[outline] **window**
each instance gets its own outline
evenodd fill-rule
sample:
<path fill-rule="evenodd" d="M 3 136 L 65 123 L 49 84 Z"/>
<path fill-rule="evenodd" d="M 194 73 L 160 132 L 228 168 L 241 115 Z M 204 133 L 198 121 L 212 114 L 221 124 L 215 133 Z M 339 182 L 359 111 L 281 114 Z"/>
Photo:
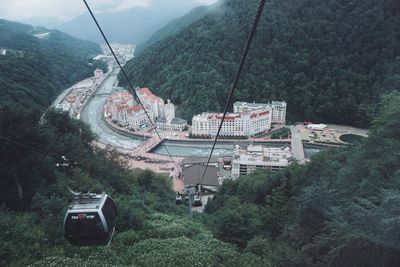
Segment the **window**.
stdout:
<path fill-rule="evenodd" d="M 116 214 L 116 207 L 113 201 L 112 201 L 108 196 L 103 206 L 102 211 L 108 226 L 110 232 L 111 231 L 114 226 Z"/>

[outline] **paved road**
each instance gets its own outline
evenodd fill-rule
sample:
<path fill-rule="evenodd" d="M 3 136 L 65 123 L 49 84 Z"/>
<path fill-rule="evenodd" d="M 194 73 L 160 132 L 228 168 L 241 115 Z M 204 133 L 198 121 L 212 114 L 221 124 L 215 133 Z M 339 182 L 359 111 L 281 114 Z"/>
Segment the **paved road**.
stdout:
<path fill-rule="evenodd" d="M 301 138 L 300 133 L 296 126 L 290 126 L 291 134 L 291 145 L 293 157 L 297 160 L 299 164 L 305 164 L 305 157 L 304 150 Z"/>
<path fill-rule="evenodd" d="M 113 70 L 103 83 L 92 100 L 88 103 L 81 113 L 81 119 L 85 122 L 89 124 L 93 132 L 99 136 L 99 142 L 121 148 L 133 149 L 137 147 L 142 141 L 127 137 L 119 134 L 111 130 L 107 127 L 101 117 L 104 116 L 104 105 L 107 100 L 108 94 L 111 93 L 114 85 L 117 81 L 117 77 L 119 70 Z"/>

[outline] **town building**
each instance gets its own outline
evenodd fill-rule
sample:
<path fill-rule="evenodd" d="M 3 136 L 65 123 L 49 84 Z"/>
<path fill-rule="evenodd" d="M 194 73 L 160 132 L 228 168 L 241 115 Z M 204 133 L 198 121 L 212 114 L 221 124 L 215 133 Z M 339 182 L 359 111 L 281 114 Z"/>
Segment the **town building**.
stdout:
<path fill-rule="evenodd" d="M 2 48 L 0 50 L 0 55 L 1 55 L 5 56 L 7 52 L 7 50 Z"/>
<path fill-rule="evenodd" d="M 165 117 L 160 117 L 162 118 L 157 119 L 156 123 L 157 129 L 163 130 L 178 131 L 183 131 L 187 129 L 187 121 L 183 119 L 175 117 L 175 107 L 173 103 L 168 99 L 166 104 L 164 106 L 164 113 Z"/>
<path fill-rule="evenodd" d="M 226 115 L 220 132 L 220 136 L 227 137 L 247 137 L 252 136 L 266 132 L 271 128 L 271 116 L 270 111 L 263 109 L 257 109 L 255 110 L 249 110 L 238 113 L 229 113 Z M 199 137 L 212 137 L 216 136 L 223 114 L 219 113 L 203 113 L 193 117 L 192 122 L 192 135 Z"/>
<path fill-rule="evenodd" d="M 127 44 L 111 43 L 110 45 L 119 61 L 123 66 L 127 61 L 128 61 L 134 57 L 134 52 L 136 48 L 137 47 L 133 44 Z M 111 65 L 115 63 L 115 60 L 107 44 L 102 44 L 101 47 L 104 54 L 96 57 L 98 59 L 102 59 L 106 61 Z"/>
<path fill-rule="evenodd" d="M 160 118 L 165 116 L 164 105 L 164 100 L 161 98 L 153 94 L 149 89 L 150 88 L 141 88 L 137 89 L 137 94 L 139 98 L 146 110 L 151 110 L 154 115 L 154 119 Z"/>
<path fill-rule="evenodd" d="M 133 130 L 137 130 L 141 128 L 147 127 L 149 122 L 148 118 L 143 108 L 135 102 L 132 95 L 127 91 L 121 91 L 113 94 L 109 97 L 105 108 L 106 112 L 106 116 L 110 118 L 121 126 L 127 127 Z M 152 111 L 148 109 L 148 114 L 152 120 L 153 118 L 154 120 Z"/>
<path fill-rule="evenodd" d="M 306 127 L 308 130 L 313 131 L 323 131 L 327 126 L 328 125 L 322 124 L 307 124 Z"/>
<path fill-rule="evenodd" d="M 151 125 L 146 114 L 146 111 L 153 123 L 155 120 L 156 127 L 161 130 L 182 131 L 187 128 L 187 121 L 179 118 L 175 118 L 175 107 L 169 99 L 165 105 L 164 102 L 161 98 L 155 95 L 147 88 L 136 89 L 139 98 L 145 109 L 145 111 L 142 106 L 137 104 L 132 95 L 127 91 L 116 92 L 109 97 L 105 108 L 106 116 L 112 119 L 116 123 L 122 126 L 135 130 L 147 127 Z"/>
<path fill-rule="evenodd" d="M 68 90 L 70 90 L 61 103 L 60 103 L 54 108 L 61 112 L 67 112 L 70 117 L 79 119 L 80 112 L 86 102 L 89 98 L 96 90 L 100 83 L 105 79 L 106 76 L 101 69 L 96 69 L 94 72 L 94 76 L 86 79 L 76 84 Z"/>
<path fill-rule="evenodd" d="M 203 174 L 207 164 L 207 158 L 189 157 L 182 160 L 182 175 L 184 180 L 184 184 L 186 188 L 192 187 L 198 184 L 205 188 L 214 191 L 222 184 L 222 179 L 219 174 L 219 162 L 217 158 L 211 158 L 208 166 L 206 174 L 202 182 L 201 182 Z"/>
<path fill-rule="evenodd" d="M 259 103 L 235 102 L 233 105 L 233 109 L 235 113 L 239 113 L 263 109 L 264 110 L 268 110 L 271 114 L 271 122 L 275 124 L 285 124 L 286 120 L 286 113 L 287 103 L 284 101 L 273 101 L 269 103 Z"/>
<path fill-rule="evenodd" d="M 162 117 L 164 118 L 161 118 L 157 119 L 156 124 L 157 129 L 163 130 L 166 131 L 183 131 L 187 129 L 187 121 L 183 119 L 179 118 L 172 118 L 171 120 L 167 120 L 169 119 Z"/>
<path fill-rule="evenodd" d="M 263 169 L 267 170 L 276 171 L 286 167 L 293 161 L 292 153 L 289 147 L 267 147 L 259 145 L 250 145 L 245 149 L 243 149 L 238 146 L 235 148 L 234 155 L 232 162 L 232 177 L 236 178 L 242 175 L 246 175 L 251 173 L 258 169 Z"/>

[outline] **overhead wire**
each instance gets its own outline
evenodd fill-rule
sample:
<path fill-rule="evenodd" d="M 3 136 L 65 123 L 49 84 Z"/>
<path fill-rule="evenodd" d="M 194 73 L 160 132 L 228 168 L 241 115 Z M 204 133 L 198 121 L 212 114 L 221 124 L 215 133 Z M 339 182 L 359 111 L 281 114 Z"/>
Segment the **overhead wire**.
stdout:
<path fill-rule="evenodd" d="M 244 64 L 252 42 L 263 11 L 266 1 L 267 0 L 260 0 L 258 7 L 257 12 L 253 21 L 251 29 L 244 48 L 239 66 L 237 72 L 235 76 L 234 81 L 230 90 L 228 99 L 225 106 L 224 112 L 215 137 L 212 148 L 207 161 L 202 177 L 198 185 L 201 185 L 206 175 L 210 161 L 216 145 L 225 118 L 233 96 L 235 90 L 242 72 Z"/>
<path fill-rule="evenodd" d="M 122 65 L 118 59 L 111 46 L 108 40 L 101 27 L 86 0 L 83 0 L 83 1 L 87 8 L 92 18 L 101 34 L 112 54 L 125 78 L 136 101 L 142 108 L 152 127 L 155 131 L 157 135 L 160 140 L 162 145 L 165 149 L 168 155 L 179 172 L 181 172 L 180 168 L 181 169 L 173 158 L 170 152 L 165 144 L 164 145 L 163 139 L 157 130 L 157 129 L 140 99 L 137 94 L 132 83 L 128 77 Z"/>

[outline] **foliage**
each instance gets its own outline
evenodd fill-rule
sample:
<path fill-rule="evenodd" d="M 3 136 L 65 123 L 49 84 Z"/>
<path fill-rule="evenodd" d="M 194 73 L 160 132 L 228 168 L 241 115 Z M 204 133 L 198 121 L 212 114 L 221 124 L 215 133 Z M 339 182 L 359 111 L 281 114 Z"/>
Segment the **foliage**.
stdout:
<path fill-rule="evenodd" d="M 294 0 L 274 0 L 267 3 L 233 100 L 265 102 L 273 100 L 285 100 L 288 104 L 288 115 L 291 120 L 305 120 L 320 121 L 362 126 L 368 126 L 376 111 L 376 105 L 380 95 L 399 88 L 400 38 L 398 31 L 400 6 L 397 1 L 387 0 L 369 1 L 359 0 L 300 1 Z M 180 107 L 178 111 L 188 121 L 193 115 L 206 111 L 221 111 L 225 105 L 227 94 L 238 66 L 241 54 L 258 1 L 225 0 L 214 10 L 208 12 L 192 23 L 178 32 L 171 30 L 170 35 L 147 48 L 139 55 L 126 64 L 128 75 L 136 85 L 149 87 L 163 98 L 169 98 Z"/>
<path fill-rule="evenodd" d="M 270 137 L 272 139 L 283 139 L 288 138 L 289 140 L 290 136 L 290 129 L 286 127 L 283 128 L 278 130 L 277 130 L 272 133 Z"/>
<path fill-rule="evenodd" d="M 396 92 L 383 97 L 379 106 L 380 114 L 373 123 L 369 138 L 359 145 L 335 151 L 327 151 L 314 158 L 311 164 L 304 167 L 295 165 L 280 173 L 272 174 L 256 173 L 228 183 L 224 183 L 215 197 L 207 206 L 206 210 L 218 225 L 211 228 L 216 235 L 231 243 L 239 244 L 237 240 L 226 234 L 225 229 L 242 217 L 238 207 L 253 205 L 252 209 L 259 209 L 252 216 L 252 220 L 260 220 L 261 224 L 254 230 L 255 225 L 248 222 L 234 227 L 231 231 L 241 238 L 241 244 L 246 246 L 246 251 L 256 254 L 273 266 L 302 266 L 306 265 L 325 266 L 395 266 L 400 259 L 399 218 L 400 185 L 399 174 L 400 158 L 397 152 L 400 148 L 399 134 L 400 124 L 400 93 Z M 256 237 L 242 235 L 249 232 L 257 233 Z M 236 217 L 225 214 L 238 213 Z M 235 205 L 231 205 L 232 199 L 236 201 Z M 241 231 L 242 236 L 233 231 Z"/>

